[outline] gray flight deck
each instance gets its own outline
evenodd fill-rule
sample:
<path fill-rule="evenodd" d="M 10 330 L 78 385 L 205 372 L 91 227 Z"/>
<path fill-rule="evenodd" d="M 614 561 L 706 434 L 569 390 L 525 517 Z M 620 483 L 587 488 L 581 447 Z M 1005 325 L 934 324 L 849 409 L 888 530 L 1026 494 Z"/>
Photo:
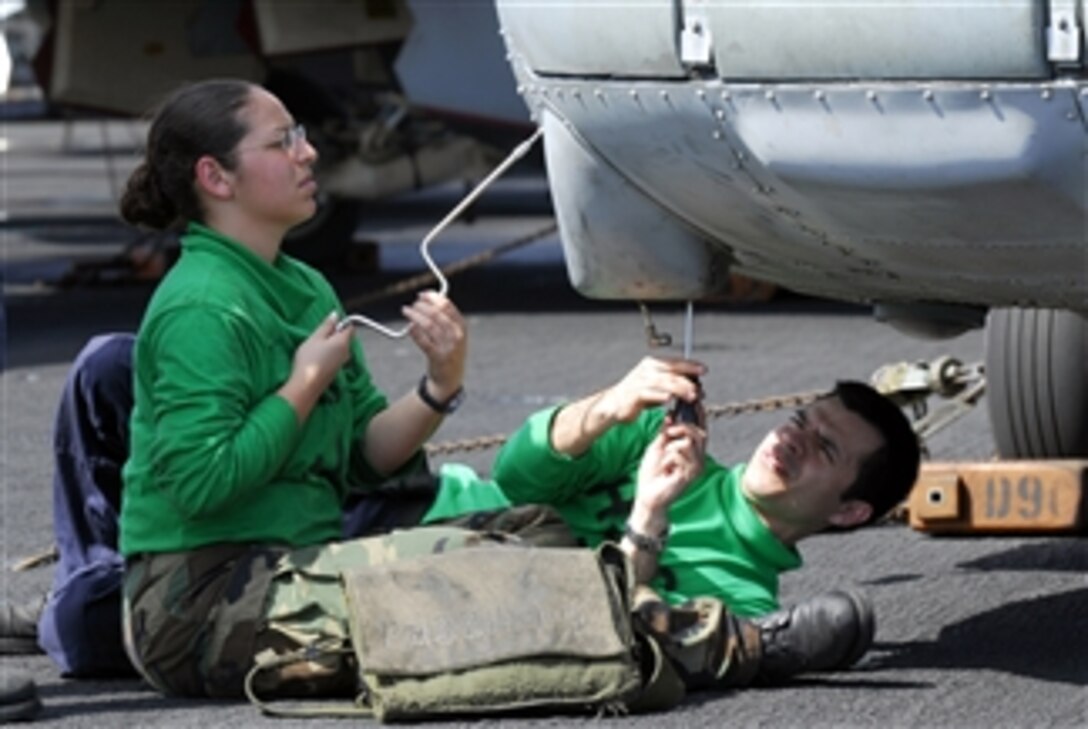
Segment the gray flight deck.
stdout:
<path fill-rule="evenodd" d="M 789 687 L 695 696 L 670 714 L 611 720 L 624 726 L 985 727 L 1083 726 L 1088 724 L 1088 550 L 1084 538 L 1048 536 L 936 538 L 893 524 L 842 535 L 820 535 L 802 543 L 805 568 L 782 579 L 784 602 L 845 585 L 866 590 L 877 607 L 875 649 L 852 671 L 806 678 Z M 131 164 L 131 144 L 139 130 L 115 121 L 104 136 L 97 121 L 73 123 L 67 143 L 60 124 L 37 122 L 3 124 L 0 254 L 9 324 L 8 369 L 0 377 L 0 583 L 4 598 L 20 600 L 39 594 L 49 583 L 49 567 L 15 574 L 10 565 L 50 543 L 50 425 L 65 373 L 81 344 L 94 332 L 135 328 L 152 285 L 104 285 L 59 289 L 47 284 L 75 260 L 112 255 L 132 238 L 113 218 L 103 142 L 121 147 L 112 161 L 116 181 Z M 452 279 L 451 293 L 472 327 L 465 406 L 434 436 L 438 442 L 508 432 L 533 410 L 608 385 L 648 352 L 639 312 L 633 305 L 587 301 L 570 291 L 555 235 Z M 866 378 L 884 363 L 950 354 L 972 363 L 982 358 L 983 337 L 977 332 L 944 343 L 910 340 L 876 323 L 861 309 L 783 294 L 767 304 L 696 307 L 694 356 L 711 366 L 704 383 L 710 404 L 823 388 L 837 378 Z M 344 726 L 339 720 L 268 720 L 247 704 L 162 699 L 135 680 L 81 681 L 61 679 L 44 656 L 0 657 L 0 671 L 27 671 L 37 680 L 45 706 L 38 725 L 82 727 Z M 357 237 L 380 241 L 381 274 L 335 273 L 332 278 L 346 301 L 420 270 L 414 244 L 456 201 L 459 187 L 394 201 L 364 214 Z M 478 205 L 476 223 L 456 226 L 434 244 L 435 257 L 447 262 L 549 224 L 545 187 L 538 177 L 523 175 L 504 183 Z M 375 380 L 386 392 L 398 394 L 415 385 L 423 362 L 411 344 L 361 332 Z M 987 417 L 980 408 L 935 437 L 930 445 L 935 460 L 988 459 L 991 455 Z M 723 461 L 743 460 L 780 414 L 761 414 L 711 422 L 711 453 Z M 486 719 L 484 726 L 579 725 L 592 718 Z M 655 306 L 659 328 L 681 337 L 681 307 Z M 457 453 L 434 460 L 466 462 L 486 473 L 494 450 Z M 365 306 L 364 313 L 397 323 L 396 298 Z"/>

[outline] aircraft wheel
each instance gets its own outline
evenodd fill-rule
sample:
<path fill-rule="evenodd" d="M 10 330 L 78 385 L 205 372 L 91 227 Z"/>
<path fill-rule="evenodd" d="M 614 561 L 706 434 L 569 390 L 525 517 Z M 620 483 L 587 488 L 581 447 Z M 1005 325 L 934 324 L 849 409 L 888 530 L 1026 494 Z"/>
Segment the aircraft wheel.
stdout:
<path fill-rule="evenodd" d="M 986 326 L 986 370 L 990 420 L 998 452 L 1002 458 L 1088 458 L 1088 316 L 1067 310 L 1011 308 L 990 310 Z"/>

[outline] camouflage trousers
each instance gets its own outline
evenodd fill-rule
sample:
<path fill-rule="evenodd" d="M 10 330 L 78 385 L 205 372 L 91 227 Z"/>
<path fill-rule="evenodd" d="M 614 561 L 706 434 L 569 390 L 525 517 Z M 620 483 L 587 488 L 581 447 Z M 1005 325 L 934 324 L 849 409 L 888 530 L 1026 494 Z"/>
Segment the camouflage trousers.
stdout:
<path fill-rule="evenodd" d="M 244 677 L 261 653 L 282 654 L 305 646 L 350 647 L 348 608 L 340 577 L 345 569 L 456 549 L 525 543 L 496 531 L 477 531 L 449 526 L 431 526 L 398 531 L 382 536 L 290 549 L 255 546 L 218 545 L 188 552 L 144 556 L 127 563 L 124 587 L 124 634 L 128 655 L 145 679 L 165 695 L 242 697 Z M 729 688 L 749 684 L 759 663 L 758 637 L 747 623 L 733 616 L 716 600 L 701 599 L 681 606 L 667 606 L 646 588 L 639 588 L 632 606 L 634 624 L 644 646 L 652 642 L 659 660 L 642 660 L 647 692 L 666 698 L 649 700 L 648 706 L 671 705 L 685 688 Z M 254 687 L 263 696 L 351 696 L 358 690 L 358 674 L 350 653 L 332 653 L 263 673 Z M 552 531 L 544 542 L 559 546 Z"/>
<path fill-rule="evenodd" d="M 481 533 L 453 527 L 421 527 L 378 536 L 292 549 L 264 546 L 216 545 L 186 552 L 145 555 L 126 563 L 123 596 L 123 629 L 126 651 L 143 678 L 164 694 L 182 696 L 242 697 L 244 679 L 256 655 L 266 650 L 281 652 L 312 644 L 348 644 L 347 607 L 340 581 L 342 569 L 472 546 L 486 539 Z M 355 681 L 353 666 L 339 662 L 285 669 L 279 685 L 258 687 L 284 694 L 337 694 L 350 691 Z"/>

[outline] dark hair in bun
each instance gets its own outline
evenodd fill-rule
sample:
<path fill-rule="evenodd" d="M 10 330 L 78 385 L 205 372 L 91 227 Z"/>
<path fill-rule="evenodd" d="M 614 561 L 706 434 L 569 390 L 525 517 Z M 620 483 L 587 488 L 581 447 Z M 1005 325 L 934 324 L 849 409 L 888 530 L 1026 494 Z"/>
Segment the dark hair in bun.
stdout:
<path fill-rule="evenodd" d="M 195 163 L 204 155 L 211 156 L 227 169 L 234 169 L 234 149 L 248 131 L 240 115 L 254 86 L 248 82 L 234 79 L 214 79 L 186 85 L 169 96 L 156 113 L 149 129 L 144 160 L 129 177 L 120 204 L 120 217 L 132 224 L 159 230 L 177 229 L 192 221 L 203 221 L 203 212 L 194 188 Z"/>

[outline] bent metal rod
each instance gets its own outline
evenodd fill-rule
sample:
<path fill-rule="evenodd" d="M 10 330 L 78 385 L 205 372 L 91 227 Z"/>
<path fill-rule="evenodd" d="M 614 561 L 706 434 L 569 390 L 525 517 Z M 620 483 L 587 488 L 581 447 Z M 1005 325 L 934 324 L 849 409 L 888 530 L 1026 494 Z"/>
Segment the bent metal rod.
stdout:
<path fill-rule="evenodd" d="M 439 283 L 438 293 L 445 296 L 450 288 L 445 276 L 430 255 L 429 249 L 430 243 L 467 209 L 487 188 L 516 162 L 524 157 L 543 133 L 543 128 L 539 126 L 532 135 L 521 143 L 456 206 L 427 234 L 420 245 L 420 255 Z M 400 338 L 406 336 L 411 327 L 411 323 L 396 331 L 362 314 L 350 314 L 341 319 L 336 326 L 336 331 L 342 331 L 346 326 L 363 325 L 391 338 Z"/>

